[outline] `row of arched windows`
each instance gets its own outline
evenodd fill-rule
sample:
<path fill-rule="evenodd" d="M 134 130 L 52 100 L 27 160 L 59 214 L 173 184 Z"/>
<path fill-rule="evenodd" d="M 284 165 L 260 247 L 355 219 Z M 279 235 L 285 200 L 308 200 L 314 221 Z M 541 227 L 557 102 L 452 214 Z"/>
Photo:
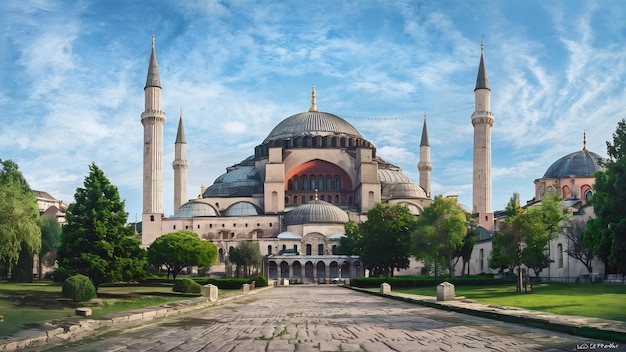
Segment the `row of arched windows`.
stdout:
<path fill-rule="evenodd" d="M 285 197 L 285 205 L 291 204 L 296 205 L 300 204 L 304 204 L 308 201 L 314 201 L 314 195 L 301 195 L 299 196 L 294 194 L 292 198 L 288 197 L 290 196 Z M 326 195 L 322 194 L 317 197 L 323 201 L 327 201 L 328 203 L 340 205 L 340 199 L 341 199 L 340 195 L 334 195 L 328 194 Z M 353 198 L 349 196 L 348 200 L 348 204 L 353 204 Z M 293 199 L 293 203 L 291 202 Z M 345 205 L 345 198 L 344 203 Z"/>
<path fill-rule="evenodd" d="M 317 190 L 320 191 L 341 190 L 342 184 L 340 176 L 336 175 L 303 175 L 301 176 L 295 176 L 288 180 L 287 186 L 287 190 L 292 191 L 313 191 Z"/>

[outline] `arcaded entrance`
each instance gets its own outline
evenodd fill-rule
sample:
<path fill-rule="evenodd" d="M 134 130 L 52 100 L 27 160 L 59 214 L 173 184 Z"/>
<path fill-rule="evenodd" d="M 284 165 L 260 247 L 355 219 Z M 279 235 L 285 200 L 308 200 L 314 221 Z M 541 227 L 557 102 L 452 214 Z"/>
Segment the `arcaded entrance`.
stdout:
<path fill-rule="evenodd" d="M 326 255 L 318 256 L 274 255 L 268 255 L 264 261 L 264 274 L 271 280 L 277 280 L 288 279 L 290 283 L 295 284 L 331 283 L 341 281 L 345 282 L 352 278 L 360 277 L 364 277 L 364 269 L 360 261 L 360 256 L 339 256 L 335 255 L 331 256 Z"/>

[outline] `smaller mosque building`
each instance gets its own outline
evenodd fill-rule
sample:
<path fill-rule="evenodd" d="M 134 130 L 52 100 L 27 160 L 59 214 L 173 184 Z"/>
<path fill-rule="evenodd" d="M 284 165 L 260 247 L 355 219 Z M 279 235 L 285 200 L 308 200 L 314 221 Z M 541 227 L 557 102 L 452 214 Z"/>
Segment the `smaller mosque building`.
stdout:
<path fill-rule="evenodd" d="M 547 250 L 552 260 L 551 264 L 541 272 L 540 277 L 547 278 L 553 280 L 574 282 L 587 279 L 591 276 L 603 277 L 604 264 L 596 258 L 591 262 L 595 275 L 590 275 L 586 267 L 579 261 L 569 256 L 567 252 L 575 246 L 565 233 L 572 223 L 579 221 L 584 223 L 594 215 L 593 207 L 587 203 L 593 194 L 593 186 L 595 181 L 594 172 L 603 170 L 600 162 L 601 156 L 586 149 L 586 134 L 583 135 L 583 149 L 570 153 L 558 159 L 549 166 L 542 177 L 535 180 L 535 197 L 524 206 L 528 207 L 540 205 L 543 198 L 555 193 L 563 199 L 563 205 L 571 211 L 573 215 L 566 223 L 562 224 L 563 230 L 554 239 L 550 241 Z M 488 231 L 480 231 L 478 239 L 474 247 L 469 269 L 471 273 L 496 273 L 497 271 L 489 268 L 489 259 L 491 255 L 494 232 Z M 496 224 L 504 220 L 505 216 L 504 212 L 496 212 Z"/>

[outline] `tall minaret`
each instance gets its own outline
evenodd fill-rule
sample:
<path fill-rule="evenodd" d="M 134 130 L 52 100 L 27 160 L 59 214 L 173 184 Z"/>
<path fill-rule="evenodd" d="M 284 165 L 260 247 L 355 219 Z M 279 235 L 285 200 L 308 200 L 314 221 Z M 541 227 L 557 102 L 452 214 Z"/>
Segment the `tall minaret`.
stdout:
<path fill-rule="evenodd" d="M 491 169 L 491 129 L 494 122 L 494 118 L 490 108 L 490 91 L 486 67 L 484 61 L 484 44 L 481 42 L 481 55 L 475 90 L 475 110 L 472 115 L 471 120 L 474 127 L 473 168 L 473 207 L 472 211 L 477 220 L 478 225 L 490 230 L 494 229 L 492 206 Z"/>
<path fill-rule="evenodd" d="M 163 128 L 166 118 L 166 116 L 161 107 L 161 96 L 162 90 L 159 77 L 155 49 L 155 40 L 153 35 L 152 40 L 152 49 L 147 76 L 146 84 L 144 89 L 145 109 L 141 116 L 141 121 L 144 127 L 143 170 L 143 212 L 142 219 L 144 232 L 152 227 L 147 223 L 157 221 L 160 229 L 160 221 L 163 213 Z"/>
<path fill-rule="evenodd" d="M 417 166 L 419 173 L 419 185 L 425 190 L 427 197 L 430 197 L 430 175 L 432 168 L 430 160 L 430 147 L 428 138 L 428 134 L 426 120 L 426 114 L 424 114 L 424 120 L 421 139 L 420 148 L 420 160 Z"/>
<path fill-rule="evenodd" d="M 180 116 L 175 144 L 175 158 L 172 164 L 174 171 L 174 214 L 182 204 L 187 201 L 187 182 L 186 175 L 188 166 L 188 162 L 186 158 L 186 140 L 183 126 L 182 111 L 182 107 Z"/>

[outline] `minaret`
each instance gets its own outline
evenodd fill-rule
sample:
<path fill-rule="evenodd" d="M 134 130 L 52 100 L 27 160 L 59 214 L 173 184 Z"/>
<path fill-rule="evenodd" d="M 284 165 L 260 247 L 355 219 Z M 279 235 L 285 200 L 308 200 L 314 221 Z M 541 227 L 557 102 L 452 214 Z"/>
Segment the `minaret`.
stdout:
<path fill-rule="evenodd" d="M 471 120 L 474 127 L 473 168 L 473 207 L 472 211 L 477 220 L 478 225 L 490 230 L 494 229 L 492 206 L 491 169 L 491 129 L 494 122 L 494 118 L 490 108 L 490 91 L 486 67 L 484 61 L 484 46 L 481 42 L 481 55 L 475 90 L 475 110 L 472 115 Z"/>
<path fill-rule="evenodd" d="M 166 118 L 166 116 L 161 107 L 161 96 L 162 90 L 159 77 L 155 49 L 155 40 L 153 35 L 152 40 L 152 49 L 147 76 L 146 84 L 144 90 L 145 108 L 141 116 L 141 121 L 144 128 L 143 169 L 143 212 L 142 219 L 144 232 L 150 229 L 149 222 L 159 222 L 158 226 L 160 231 L 160 221 L 163 215 L 163 128 Z"/>
<path fill-rule="evenodd" d="M 186 140 L 183 126 L 182 111 L 182 107 L 181 109 L 180 116 L 175 144 L 175 157 L 172 166 L 174 170 L 174 214 L 182 204 L 187 201 L 187 180 L 186 175 L 188 166 L 188 162 L 186 158 Z"/>
<path fill-rule="evenodd" d="M 424 114 L 424 120 L 421 139 L 420 148 L 420 160 L 417 166 L 419 173 L 419 185 L 425 190 L 427 198 L 431 196 L 430 188 L 430 175 L 432 167 L 430 160 L 430 147 L 428 137 L 427 125 L 426 120 L 426 114 Z"/>

